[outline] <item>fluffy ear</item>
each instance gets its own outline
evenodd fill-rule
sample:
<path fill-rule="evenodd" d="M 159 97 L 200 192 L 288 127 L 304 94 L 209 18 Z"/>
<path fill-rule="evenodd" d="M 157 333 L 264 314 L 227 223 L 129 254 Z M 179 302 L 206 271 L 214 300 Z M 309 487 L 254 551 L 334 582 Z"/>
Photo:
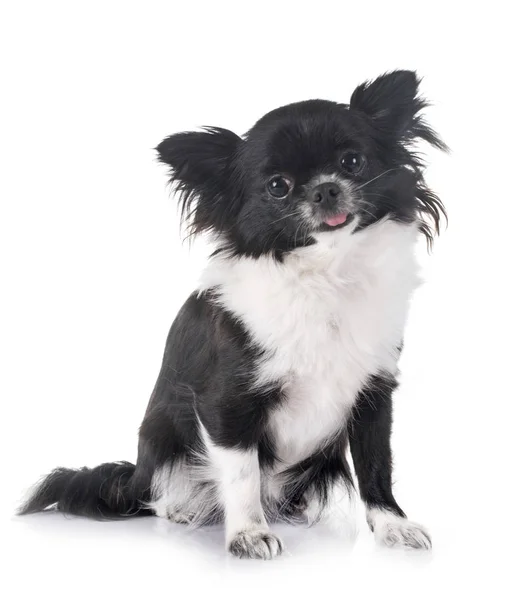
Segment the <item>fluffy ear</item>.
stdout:
<path fill-rule="evenodd" d="M 170 167 L 170 181 L 181 194 L 180 201 L 183 219 L 188 222 L 191 233 L 195 234 L 210 229 L 223 231 L 229 221 L 236 198 L 233 192 L 233 160 L 238 147 L 242 141 L 240 137 L 228 130 L 215 127 L 206 127 L 203 131 L 178 133 L 164 139 L 156 148 L 159 160 Z"/>
<path fill-rule="evenodd" d="M 430 127 L 426 124 L 418 113 L 429 104 L 417 94 L 420 81 L 415 72 L 404 70 L 398 70 L 383 75 L 372 81 L 367 81 L 356 88 L 352 95 L 350 102 L 350 108 L 364 113 L 370 117 L 376 127 L 400 141 L 412 141 L 416 138 L 421 138 L 439 149 L 447 150 L 446 145 Z"/>

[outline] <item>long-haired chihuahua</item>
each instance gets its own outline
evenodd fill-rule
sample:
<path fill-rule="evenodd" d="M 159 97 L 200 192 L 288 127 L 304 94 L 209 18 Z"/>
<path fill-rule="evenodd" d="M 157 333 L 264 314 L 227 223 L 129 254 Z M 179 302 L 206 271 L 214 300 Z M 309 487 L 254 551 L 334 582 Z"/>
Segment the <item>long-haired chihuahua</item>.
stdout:
<path fill-rule="evenodd" d="M 92 469 L 57 468 L 40 483 L 20 511 L 21 515 L 51 508 L 71 514 L 108 519 L 154 514 L 176 522 L 197 525 L 225 522 L 226 547 L 235 556 L 268 559 L 279 555 L 285 546 L 268 528 L 272 520 L 316 521 L 331 502 L 333 488 L 354 486 L 346 452 L 350 450 L 369 526 L 383 545 L 430 549 L 431 539 L 425 528 L 409 520 L 393 497 L 391 446 L 392 401 L 410 298 L 419 281 L 414 248 L 421 233 L 430 247 L 446 212 L 440 200 L 426 185 L 416 143 L 422 140 L 442 150 L 446 146 L 420 115 L 427 103 L 418 94 L 419 80 L 413 71 L 394 71 L 356 88 L 348 105 L 319 99 L 295 103 L 265 114 L 244 137 L 218 127 L 172 135 L 157 145 L 158 158 L 168 166 L 190 234 L 211 234 L 215 247 L 197 289 L 186 301 L 169 331 L 162 366 L 139 432 L 137 465 L 126 462 L 106 463 Z"/>

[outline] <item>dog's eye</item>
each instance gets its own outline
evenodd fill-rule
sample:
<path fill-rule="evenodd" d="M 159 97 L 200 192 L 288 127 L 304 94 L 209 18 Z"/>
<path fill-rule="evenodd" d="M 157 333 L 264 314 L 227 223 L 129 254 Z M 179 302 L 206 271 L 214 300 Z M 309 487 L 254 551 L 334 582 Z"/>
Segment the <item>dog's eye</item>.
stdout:
<path fill-rule="evenodd" d="M 363 168 L 365 164 L 366 160 L 363 154 L 353 151 L 347 151 L 341 158 L 341 166 L 347 173 L 352 174 L 356 174 L 360 172 Z"/>
<path fill-rule="evenodd" d="M 280 175 L 272 176 L 267 183 L 267 190 L 271 196 L 278 199 L 282 199 L 286 197 L 289 193 L 291 189 L 292 182 L 288 179 Z"/>

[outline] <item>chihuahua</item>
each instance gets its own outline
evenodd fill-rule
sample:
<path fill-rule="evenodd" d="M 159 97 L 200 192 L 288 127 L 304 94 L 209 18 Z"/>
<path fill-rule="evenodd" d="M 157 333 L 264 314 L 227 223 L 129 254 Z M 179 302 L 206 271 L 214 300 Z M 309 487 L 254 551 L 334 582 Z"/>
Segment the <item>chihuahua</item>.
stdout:
<path fill-rule="evenodd" d="M 430 247 L 446 213 L 440 199 L 427 187 L 416 145 L 420 140 L 445 151 L 446 146 L 420 115 L 428 103 L 418 95 L 419 77 L 412 71 L 393 71 L 356 87 L 348 104 L 315 99 L 288 105 L 265 114 L 244 137 L 218 127 L 170 135 L 157 146 L 158 159 L 167 165 L 190 235 L 209 234 L 215 247 L 198 286 L 177 315 L 168 336 L 161 369 L 140 429 L 137 463 L 117 462 L 76 470 L 58 467 L 37 486 L 19 514 L 51 509 L 94 518 L 123 518 L 139 515 L 157 515 L 178 523 L 197 525 L 225 522 L 226 547 L 234 556 L 267 559 L 283 553 L 283 543 L 268 527 L 275 520 L 316 522 L 331 502 L 333 489 L 354 487 L 347 454 L 349 448 L 369 526 L 378 541 L 386 545 L 430 549 L 432 539 L 423 527 L 409 520 L 393 497 L 391 445 L 392 401 L 410 298 L 419 281 L 414 249 L 421 234 Z"/>

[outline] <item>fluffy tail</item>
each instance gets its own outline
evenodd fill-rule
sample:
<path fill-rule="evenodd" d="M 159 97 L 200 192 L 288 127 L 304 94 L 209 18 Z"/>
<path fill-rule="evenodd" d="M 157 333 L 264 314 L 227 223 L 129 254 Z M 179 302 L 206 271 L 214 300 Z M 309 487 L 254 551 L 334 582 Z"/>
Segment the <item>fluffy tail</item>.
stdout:
<path fill-rule="evenodd" d="M 141 515 L 151 515 L 152 513 L 144 504 L 149 500 L 147 493 L 137 491 L 132 478 L 136 468 L 133 464 L 126 462 L 116 462 L 114 463 L 105 463 L 92 469 L 86 467 L 76 470 L 64 468 L 57 468 L 44 478 L 31 493 L 26 503 L 20 507 L 18 514 L 23 515 L 38 512 L 50 508 L 67 513 L 97 519 L 115 519 Z"/>

